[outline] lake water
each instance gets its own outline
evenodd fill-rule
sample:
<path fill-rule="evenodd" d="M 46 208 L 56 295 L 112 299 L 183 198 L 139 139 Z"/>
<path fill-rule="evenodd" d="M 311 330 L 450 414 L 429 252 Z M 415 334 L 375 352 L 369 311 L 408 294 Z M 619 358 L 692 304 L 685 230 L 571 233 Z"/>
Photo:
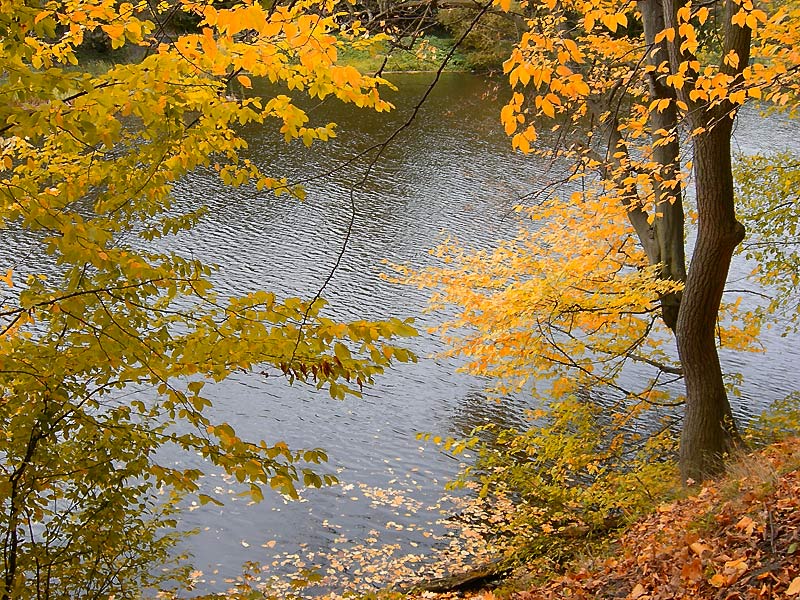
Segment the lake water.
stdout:
<path fill-rule="evenodd" d="M 456 372 L 457 362 L 430 357 L 443 349 L 438 339 L 423 332 L 438 317 L 421 315 L 428 296 L 417 289 L 393 285 L 381 279 L 382 259 L 421 265 L 429 263 L 428 250 L 449 231 L 471 245 L 484 246 L 517 230 L 513 207 L 548 178 L 547 169 L 511 152 L 497 116 L 503 99 L 493 81 L 462 75 L 446 75 L 413 124 L 379 158 L 362 184 L 368 159 L 326 174 L 345 160 L 385 139 L 407 116 L 407 111 L 430 83 L 430 75 L 396 77 L 402 92 L 396 96 L 397 112 L 389 117 L 341 107 L 320 107 L 310 114 L 339 123 L 339 137 L 309 150 L 297 144 L 287 148 L 278 137 L 258 128 L 249 128 L 250 158 L 293 179 L 309 179 L 305 203 L 218 186 L 211 177 L 198 172 L 178 191 L 188 204 L 201 196 L 212 208 L 203 225 L 181 241 L 181 247 L 221 267 L 216 281 L 222 290 L 238 294 L 261 286 L 287 295 L 312 296 L 333 269 L 351 219 L 350 190 L 356 207 L 352 231 L 343 258 L 324 292 L 329 314 L 341 319 L 414 316 L 422 335 L 408 344 L 421 357 L 417 364 L 399 365 L 382 376 L 362 397 L 338 402 L 305 386 L 289 388 L 282 379 L 239 377 L 216 387 L 216 410 L 245 436 L 286 441 L 293 447 L 321 446 L 330 452 L 330 469 L 338 473 L 342 487 L 305 491 L 303 503 L 288 503 L 273 496 L 255 507 L 236 500 L 221 508 L 205 506 L 187 515 L 188 527 L 211 527 L 188 544 L 211 589 L 218 589 L 220 580 L 235 574 L 245 560 L 262 560 L 280 552 L 334 552 L 380 534 L 376 545 L 404 542 L 406 550 L 431 546 L 419 526 L 440 517 L 438 510 L 425 510 L 443 494 L 443 485 L 457 473 L 459 461 L 415 440 L 416 432 L 461 436 L 485 421 L 520 422 L 526 399 L 513 397 L 501 406 L 484 398 L 484 381 Z M 372 488 L 387 492 L 388 502 L 375 504 Z M 273 549 L 260 545 L 275 540 Z"/>
<path fill-rule="evenodd" d="M 518 424 L 529 401 L 522 393 L 501 404 L 485 399 L 483 380 L 456 372 L 458 362 L 432 357 L 443 348 L 438 338 L 424 332 L 439 316 L 422 314 L 428 297 L 417 289 L 392 285 L 381 279 L 382 259 L 419 265 L 431 264 L 427 251 L 449 231 L 471 246 L 485 247 L 518 229 L 512 208 L 526 196 L 561 178 L 559 166 L 513 153 L 499 123 L 499 111 L 507 93 L 500 82 L 476 76 L 446 74 L 413 123 L 390 144 L 364 177 L 370 161 L 364 159 L 342 166 L 347 160 L 387 138 L 406 118 L 431 81 L 431 75 L 392 75 L 401 91 L 392 98 L 399 109 L 389 117 L 327 103 L 311 108 L 312 120 L 339 122 L 338 138 L 308 150 L 298 143 L 287 146 L 268 128 L 248 127 L 249 156 L 268 172 L 307 182 L 308 199 L 302 202 L 245 189 L 225 189 L 209 174 L 197 171 L 180 186 L 176 194 L 187 207 L 207 202 L 210 212 L 198 229 L 176 241 L 180 250 L 220 266 L 215 279 L 222 293 L 238 294 L 262 288 L 284 295 L 313 296 L 331 273 L 353 219 L 344 254 L 322 295 L 329 301 L 328 316 L 345 319 L 415 316 L 421 335 L 408 343 L 421 360 L 391 369 L 359 398 L 333 402 L 327 394 L 302 385 L 289 387 L 283 379 L 240 375 L 214 387 L 215 404 L 211 416 L 230 422 L 243 437 L 287 442 L 292 447 L 323 447 L 329 452 L 330 463 L 324 468 L 339 475 L 342 486 L 302 492 L 303 501 L 287 503 L 272 493 L 258 506 L 231 495 L 224 507 L 194 507 L 183 516 L 183 526 L 202 531 L 185 544 L 203 573 L 197 585 L 202 592 L 224 589 L 246 561 L 273 562 L 275 555 L 294 554 L 312 564 L 320 552 L 332 555 L 354 545 L 398 544 L 421 553 L 435 543 L 422 530 L 441 515 L 434 506 L 445 483 L 458 472 L 459 460 L 415 439 L 417 432 L 459 436 L 488 421 Z M 736 401 L 736 415 L 747 419 L 796 386 L 797 339 L 776 337 L 767 339 L 767 354 L 724 357 L 727 369 L 745 371 L 744 395 Z M 796 145 L 800 127 L 773 116 L 767 128 L 755 112 L 745 112 L 736 130 L 736 144 L 745 153 Z M 205 483 L 225 496 L 232 485 L 214 474 Z M 176 462 L 199 464 L 197 457 L 175 457 Z"/>
<path fill-rule="evenodd" d="M 330 468 L 338 473 L 343 486 L 306 492 L 302 503 L 288 503 L 273 497 L 254 507 L 235 500 L 222 508 L 204 507 L 188 514 L 185 523 L 205 530 L 189 543 L 209 589 L 216 589 L 247 560 L 269 561 L 275 553 L 330 554 L 377 537 L 373 545 L 401 543 L 422 549 L 432 545 L 418 527 L 439 517 L 437 510 L 425 510 L 441 496 L 443 483 L 456 474 L 459 461 L 415 440 L 417 431 L 459 436 L 487 420 L 518 423 L 528 402 L 522 394 L 500 405 L 485 399 L 482 380 L 456 372 L 457 362 L 431 357 L 443 348 L 436 337 L 423 332 L 438 316 L 422 316 L 427 296 L 416 289 L 391 285 L 380 278 L 382 259 L 419 265 L 431 263 L 427 251 L 448 231 L 478 248 L 517 231 L 512 209 L 523 197 L 562 177 L 559 166 L 514 154 L 499 124 L 499 111 L 506 93 L 499 82 L 475 76 L 446 74 L 413 123 L 383 152 L 363 182 L 368 160 L 337 168 L 347 159 L 386 139 L 406 118 L 431 81 L 431 75 L 393 76 L 401 91 L 392 98 L 399 108 L 391 117 L 325 104 L 311 111 L 312 118 L 339 122 L 339 137 L 309 150 L 295 144 L 288 148 L 275 136 L 255 127 L 249 128 L 250 158 L 294 180 L 308 180 L 308 199 L 302 203 L 241 190 L 225 190 L 199 172 L 179 192 L 191 203 L 198 197 L 208 200 L 212 213 L 185 243 L 199 257 L 220 264 L 219 285 L 234 294 L 260 287 L 305 297 L 316 292 L 333 268 L 351 219 L 350 191 L 356 208 L 352 232 L 340 264 L 323 294 L 330 302 L 329 313 L 341 319 L 415 316 L 422 335 L 409 343 L 420 358 L 419 363 L 393 368 L 359 399 L 336 402 L 303 386 L 288 388 L 283 381 L 241 376 L 218 387 L 217 411 L 245 434 L 298 446 L 321 446 L 330 452 Z M 726 357 L 730 369 L 744 369 L 747 382 L 734 410 L 741 419 L 755 414 L 795 385 L 796 343 L 777 337 L 768 341 L 768 354 Z M 794 143 L 799 126 L 775 117 L 767 129 L 755 111 L 743 114 L 735 134 L 739 151 L 752 152 Z M 408 499 L 400 507 L 375 502 L 373 488 L 389 491 L 389 497 Z"/>

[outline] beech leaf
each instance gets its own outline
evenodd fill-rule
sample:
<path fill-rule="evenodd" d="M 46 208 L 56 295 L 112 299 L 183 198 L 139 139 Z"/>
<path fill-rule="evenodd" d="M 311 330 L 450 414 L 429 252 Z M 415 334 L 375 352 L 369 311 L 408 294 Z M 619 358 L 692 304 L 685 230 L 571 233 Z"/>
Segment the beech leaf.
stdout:
<path fill-rule="evenodd" d="M 787 589 L 785 593 L 790 596 L 800 594 L 800 576 L 794 578 Z"/>

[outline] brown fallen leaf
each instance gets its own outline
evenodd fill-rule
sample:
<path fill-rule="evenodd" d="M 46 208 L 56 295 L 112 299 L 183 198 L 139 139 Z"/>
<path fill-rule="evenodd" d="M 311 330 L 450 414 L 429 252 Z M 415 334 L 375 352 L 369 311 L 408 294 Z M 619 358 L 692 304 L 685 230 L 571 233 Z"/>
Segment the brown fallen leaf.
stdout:
<path fill-rule="evenodd" d="M 713 586 L 718 588 L 726 585 L 726 580 L 725 576 L 720 573 L 716 573 L 709 579 L 709 583 Z"/>
<path fill-rule="evenodd" d="M 703 568 L 702 563 L 698 556 L 683 565 L 681 571 L 681 577 L 685 580 L 694 583 L 696 583 L 703 579 Z"/>
<path fill-rule="evenodd" d="M 756 525 L 755 521 L 750 517 L 745 515 L 736 523 L 735 527 L 740 530 L 745 532 L 748 535 L 752 535 Z"/>

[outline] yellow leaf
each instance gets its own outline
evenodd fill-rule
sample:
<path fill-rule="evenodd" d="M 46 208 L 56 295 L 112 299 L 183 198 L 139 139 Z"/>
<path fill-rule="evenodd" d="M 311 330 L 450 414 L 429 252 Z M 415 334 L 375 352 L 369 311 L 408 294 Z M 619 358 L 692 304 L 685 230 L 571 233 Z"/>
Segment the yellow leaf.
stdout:
<path fill-rule="evenodd" d="M 203 7 L 203 11 L 204 22 L 210 26 L 215 26 L 217 22 L 218 12 L 214 7 L 210 6 Z"/>
<path fill-rule="evenodd" d="M 121 38 L 124 35 L 125 29 L 124 25 L 112 25 L 108 24 L 102 26 L 102 30 L 113 40 Z"/>
<path fill-rule="evenodd" d="M 667 85 L 669 85 L 677 89 L 682 89 L 684 82 L 684 77 L 682 73 L 678 73 L 667 76 L 666 81 Z"/>
<path fill-rule="evenodd" d="M 732 92 L 729 96 L 729 101 L 734 104 L 744 104 L 746 97 L 746 90 L 739 90 L 735 92 Z"/>
<path fill-rule="evenodd" d="M 618 24 L 618 22 L 615 15 L 603 15 L 602 20 L 603 24 L 612 32 L 616 32 Z"/>
<path fill-rule="evenodd" d="M 527 139 L 523 134 L 520 133 L 515 135 L 512 139 L 512 146 L 517 149 L 526 154 L 530 152 L 530 144 Z"/>
<path fill-rule="evenodd" d="M 675 38 L 675 29 L 670 27 L 665 29 L 658 33 L 655 37 L 655 42 L 658 43 L 665 39 L 670 42 L 673 42 Z"/>
<path fill-rule="evenodd" d="M 530 74 L 527 69 L 525 65 L 519 65 L 510 75 L 510 80 L 513 86 L 515 76 L 521 84 L 525 86 L 529 83 L 530 79 Z"/>
<path fill-rule="evenodd" d="M 576 42 L 571 39 L 567 38 L 563 40 L 564 47 L 568 50 L 570 55 L 575 62 L 580 63 L 584 62 L 583 58 L 583 54 L 580 50 Z"/>
<path fill-rule="evenodd" d="M 541 109 L 544 114 L 551 118 L 555 118 L 555 109 L 553 104 L 546 98 L 541 98 Z"/>
<path fill-rule="evenodd" d="M 737 53 L 732 49 L 724 58 L 724 62 L 734 68 L 737 68 L 739 63 L 739 57 Z"/>
<path fill-rule="evenodd" d="M 240 84 L 246 88 L 251 89 L 252 87 L 252 83 L 249 77 L 245 75 L 237 75 L 237 80 Z"/>
<path fill-rule="evenodd" d="M 572 70 L 568 67 L 564 65 L 559 65 L 556 69 L 556 73 L 560 76 L 564 77 L 568 77 L 572 75 L 573 74 Z"/>
<path fill-rule="evenodd" d="M 203 28 L 203 34 L 200 38 L 200 41 L 203 52 L 208 58 L 212 58 L 216 56 L 218 52 L 218 48 L 211 29 L 209 28 Z"/>
<path fill-rule="evenodd" d="M 517 130 L 517 121 L 514 106 L 510 105 L 505 105 L 501 111 L 501 121 L 503 124 L 506 135 L 511 135 Z"/>

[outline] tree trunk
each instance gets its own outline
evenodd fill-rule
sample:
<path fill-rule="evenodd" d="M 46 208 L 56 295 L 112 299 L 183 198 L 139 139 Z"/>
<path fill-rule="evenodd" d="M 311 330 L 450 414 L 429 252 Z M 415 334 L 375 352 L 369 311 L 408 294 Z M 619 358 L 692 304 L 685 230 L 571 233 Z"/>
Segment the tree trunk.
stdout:
<path fill-rule="evenodd" d="M 716 326 L 719 308 L 733 252 L 744 236 L 744 227 L 736 220 L 734 208 L 733 178 L 731 168 L 730 138 L 733 121 L 731 115 L 725 115 L 709 130 L 694 138 L 698 232 L 679 312 L 676 333 L 678 350 L 683 368 L 686 388 L 686 403 L 680 448 L 681 473 L 683 480 L 699 481 L 720 469 L 724 455 L 732 449 L 739 440 L 724 384 L 716 343 Z"/>
<path fill-rule="evenodd" d="M 665 109 L 651 111 L 649 117 L 650 127 L 653 132 L 652 157 L 658 170 L 653 179 L 656 217 L 653 223 L 657 245 L 661 279 L 684 282 L 686 278 L 684 240 L 684 215 L 681 188 L 676 181 L 680 168 L 680 148 L 678 140 L 678 110 L 674 101 L 676 97 L 675 90 L 664 82 L 668 73 L 657 74 L 659 66 L 670 61 L 666 39 L 657 44 L 654 39 L 665 27 L 665 15 L 661 0 L 640 0 L 637 5 L 641 11 L 645 40 L 650 50 L 646 56 L 646 63 L 655 69 L 647 76 L 651 99 L 667 99 L 672 101 Z M 662 317 L 666 325 L 675 332 L 681 300 L 681 293 L 669 293 L 660 298 Z"/>
<path fill-rule="evenodd" d="M 694 101 L 690 92 L 695 82 L 695 74 L 687 70 L 687 81 L 678 91 L 678 97 L 687 104 L 690 126 L 699 133 L 693 134 L 698 232 L 679 312 L 676 331 L 678 351 L 684 372 L 686 403 L 680 449 L 681 474 L 684 481 L 691 479 L 697 481 L 720 470 L 724 456 L 740 442 L 725 389 L 715 336 L 719 308 L 733 252 L 744 237 L 744 227 L 736 220 L 730 142 L 736 106 L 726 99 L 711 105 Z M 742 76 L 742 71 L 749 61 L 752 29 L 734 24 L 733 17 L 741 8 L 738 0 L 723 0 L 719 12 L 723 31 L 719 71 L 733 78 L 732 87 Z M 668 46 L 671 72 L 676 72 L 696 59 L 682 39 L 677 14 L 678 0 L 662 0 L 665 24 L 676 31 L 675 41 Z M 736 63 L 725 59 L 732 53 L 739 57 Z"/>

